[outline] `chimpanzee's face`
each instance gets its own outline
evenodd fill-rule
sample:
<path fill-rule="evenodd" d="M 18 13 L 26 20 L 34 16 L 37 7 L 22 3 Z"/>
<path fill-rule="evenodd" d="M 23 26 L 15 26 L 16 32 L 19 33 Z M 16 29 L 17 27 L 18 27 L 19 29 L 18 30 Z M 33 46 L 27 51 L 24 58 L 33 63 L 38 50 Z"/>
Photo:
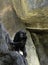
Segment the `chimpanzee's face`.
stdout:
<path fill-rule="evenodd" d="M 21 32 L 20 35 L 20 39 L 24 41 L 26 41 L 27 37 L 25 32 Z"/>
<path fill-rule="evenodd" d="M 20 41 L 22 46 L 24 46 L 26 43 L 27 37 L 25 32 L 20 32 Z"/>

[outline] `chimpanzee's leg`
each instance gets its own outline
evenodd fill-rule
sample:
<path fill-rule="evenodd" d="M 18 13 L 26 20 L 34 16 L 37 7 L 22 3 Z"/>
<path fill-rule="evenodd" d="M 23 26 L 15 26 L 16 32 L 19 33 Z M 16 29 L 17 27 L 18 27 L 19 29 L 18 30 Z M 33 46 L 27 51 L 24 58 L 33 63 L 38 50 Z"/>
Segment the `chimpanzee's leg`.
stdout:
<path fill-rule="evenodd" d="M 26 48 L 24 47 L 25 48 L 20 48 L 20 49 L 23 53 L 24 57 L 28 56 L 27 55 Z"/>

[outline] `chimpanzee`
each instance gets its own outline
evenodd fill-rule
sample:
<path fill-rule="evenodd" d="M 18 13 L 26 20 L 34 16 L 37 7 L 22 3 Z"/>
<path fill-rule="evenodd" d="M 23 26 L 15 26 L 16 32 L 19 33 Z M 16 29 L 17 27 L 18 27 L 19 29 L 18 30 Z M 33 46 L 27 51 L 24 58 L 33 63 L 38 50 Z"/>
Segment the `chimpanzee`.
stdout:
<path fill-rule="evenodd" d="M 26 33 L 27 32 L 20 30 L 22 31 L 18 31 L 15 35 L 13 42 L 14 42 L 13 45 L 14 45 L 14 49 L 19 52 L 20 49 L 22 51 L 24 56 L 26 57 L 27 55 L 25 46 L 27 38 Z"/>

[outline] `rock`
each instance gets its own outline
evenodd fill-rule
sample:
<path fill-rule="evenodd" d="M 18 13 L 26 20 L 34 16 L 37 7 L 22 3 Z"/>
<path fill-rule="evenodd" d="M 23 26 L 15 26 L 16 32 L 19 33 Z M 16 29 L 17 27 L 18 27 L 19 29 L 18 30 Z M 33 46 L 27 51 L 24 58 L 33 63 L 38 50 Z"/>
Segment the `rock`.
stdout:
<path fill-rule="evenodd" d="M 10 43 L 8 42 L 7 43 L 6 37 L 6 35 L 8 39 L 8 37 L 7 32 L 1 22 L 0 25 L 0 64 L 3 65 L 1 64 L 6 65 L 28 65 L 24 63 L 26 63 L 24 58 L 23 58 L 21 54 L 15 51 L 9 50 L 8 44 Z M 9 39 L 7 40 L 9 41 Z"/>
<path fill-rule="evenodd" d="M 47 29 L 48 31 L 48 24 L 47 26 L 48 20 L 48 0 L 20 0 L 22 1 L 18 0 L 12 0 L 13 6 L 18 16 L 19 17 L 24 21 L 21 21 L 25 23 L 27 28 L 30 29 L 44 30 L 46 30 Z"/>
<path fill-rule="evenodd" d="M 33 41 L 36 48 L 36 52 L 37 52 L 39 59 L 41 65 L 48 65 L 48 56 L 47 56 L 45 51 L 46 48 L 45 48 L 43 43 L 46 39 L 43 41 L 44 38 L 43 36 L 45 36 L 46 34 L 41 36 L 41 34 L 32 33 L 32 38 L 33 38 Z M 45 44 L 46 47 L 46 44 Z M 43 38 L 42 37 L 43 37 Z"/>
<path fill-rule="evenodd" d="M 26 45 L 27 53 L 27 57 L 28 65 L 40 65 L 39 59 L 36 52 L 36 47 L 35 47 L 32 39 L 31 38 L 30 32 L 28 30 L 27 33 L 27 39 L 28 37 Z"/>
<path fill-rule="evenodd" d="M 9 52 L 8 47 L 6 43 L 6 32 L 3 25 L 0 23 L 0 53 L 6 53 L 8 50 Z"/>
<path fill-rule="evenodd" d="M 16 12 L 15 11 L 13 5 L 10 0 L 0 0 L 0 3 L 1 3 L 3 4 L 0 4 L 2 6 L 0 6 L 0 11 L 1 19 L 4 24 L 6 28 L 9 32 L 12 38 L 12 34 L 13 36 L 15 32 L 16 33 L 18 31 L 23 29 L 26 30 L 26 26 L 25 26 L 23 22 L 22 24 L 23 21 L 18 17 Z M 28 64 L 31 65 L 40 65 L 38 57 L 36 51 L 36 49 L 32 40 L 29 32 L 27 30 L 27 37 L 28 35 L 27 43 L 26 48 L 27 46 L 27 54 L 28 56 L 27 55 Z M 28 52 L 28 50 L 29 50 L 29 51 Z M 34 60 L 35 59 L 37 60 Z"/>
<path fill-rule="evenodd" d="M 22 55 L 21 56 L 18 52 L 12 51 L 9 53 L 10 54 L 0 57 L 1 62 L 0 63 L 4 65 L 28 65 L 26 59 L 23 58 Z"/>

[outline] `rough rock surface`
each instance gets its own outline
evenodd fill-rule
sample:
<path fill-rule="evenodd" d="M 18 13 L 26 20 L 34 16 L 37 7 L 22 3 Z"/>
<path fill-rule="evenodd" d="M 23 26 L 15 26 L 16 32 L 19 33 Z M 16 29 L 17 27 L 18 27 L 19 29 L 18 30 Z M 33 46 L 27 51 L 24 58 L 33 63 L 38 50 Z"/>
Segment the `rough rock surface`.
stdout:
<path fill-rule="evenodd" d="M 41 10 L 42 9 L 42 8 L 38 10 L 36 10 L 36 14 L 38 11 L 39 17 L 37 16 L 38 17 L 34 16 L 32 18 L 28 18 L 30 19 L 25 21 L 26 22 L 31 22 L 27 24 L 26 25 L 25 27 L 24 22 L 23 24 L 22 21 L 17 15 L 13 7 L 13 5 L 11 1 L 9 0 L 0 0 L 0 21 L 1 19 L 0 23 L 2 20 L 2 24 L 3 22 L 6 28 L 8 32 L 9 30 L 9 32 L 12 38 L 12 35 L 14 35 L 14 33 L 21 29 L 22 29 L 26 30 L 25 29 L 26 26 L 31 27 L 29 28 L 32 29 L 32 27 L 35 28 L 37 27 L 37 29 L 44 27 L 43 28 L 45 27 L 45 30 L 47 28 L 48 30 L 48 24 L 47 26 L 48 22 L 48 16 L 47 11 L 48 13 L 48 7 L 44 9 L 44 6 L 42 12 Z M 26 48 L 27 46 L 27 49 L 28 57 L 27 55 L 28 64 L 31 65 L 40 65 L 39 62 L 38 57 L 36 53 L 36 49 L 33 43 L 29 32 L 27 30 L 27 36 L 28 36 Z M 44 33 L 42 36 L 42 34 L 39 36 L 41 45 L 43 42 L 45 47 L 46 44 L 48 45 L 47 42 L 48 44 L 48 32 L 45 36 Z M 45 51 L 47 51 L 47 52 L 46 52 L 48 56 L 48 50 L 47 49 L 48 46 L 46 46 L 46 48 L 44 47 Z M 32 20 L 33 22 L 31 25 Z M 39 20 L 40 23 L 38 23 Z M 38 24 L 35 23 L 36 21 L 37 23 Z M 48 1 L 47 0 L 46 1 L 47 1 L 46 4 Z M 41 12 L 42 13 L 40 13 L 40 10 Z M 43 15 L 39 15 L 41 14 L 42 14 Z M 12 1 L 13 1 L 14 0 L 12 0 Z M 34 12 L 33 11 L 33 13 L 34 13 Z M 34 20 L 34 18 L 35 18 L 35 19 Z M 43 26 L 43 24 L 44 24 L 44 25 Z M 41 38 L 40 39 L 40 37 L 41 37 Z M 45 41 L 42 41 L 43 40 Z M 2 65 L 2 62 L 1 63 Z M 44 1 L 45 1 L 45 0 L 44 0 Z"/>
<path fill-rule="evenodd" d="M 16 51 L 14 51 L 12 49 L 10 50 L 8 45 L 9 43 L 8 43 L 9 42 L 9 39 L 8 39 L 8 42 L 6 42 L 7 41 L 6 39 L 6 36 L 7 36 L 7 32 L 2 24 L 2 23 L 0 23 L 0 65 L 29 65 L 27 63 L 25 57 L 22 56 L 19 52 Z M 8 38 L 8 37 L 7 37 Z M 11 47 L 11 46 L 10 47 Z"/>
<path fill-rule="evenodd" d="M 9 32 L 12 38 L 12 35 L 16 32 L 21 29 L 24 29 L 25 31 L 25 26 L 22 22 L 20 18 L 17 17 L 16 13 L 15 13 L 13 8 L 12 7 L 10 0 L 0 0 L 0 4 L 1 2 L 0 7 L 0 15 L 1 19 L 5 26 L 8 32 Z M 30 38 L 30 33 L 27 32 L 27 37 L 29 34 L 29 37 L 28 42 L 26 46 L 27 46 L 27 50 L 28 56 L 27 55 L 28 64 L 31 65 L 40 65 L 39 62 L 36 52 L 36 50 L 32 41 Z M 28 52 L 28 50 L 29 50 L 29 51 Z"/>
<path fill-rule="evenodd" d="M 16 11 L 18 16 L 24 21 L 21 22 L 24 22 L 26 24 L 27 28 L 32 29 L 39 29 L 43 30 L 44 28 L 44 30 L 48 29 L 48 0 L 11 0 L 13 1 L 13 5 L 15 10 Z"/>

